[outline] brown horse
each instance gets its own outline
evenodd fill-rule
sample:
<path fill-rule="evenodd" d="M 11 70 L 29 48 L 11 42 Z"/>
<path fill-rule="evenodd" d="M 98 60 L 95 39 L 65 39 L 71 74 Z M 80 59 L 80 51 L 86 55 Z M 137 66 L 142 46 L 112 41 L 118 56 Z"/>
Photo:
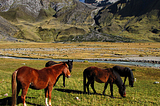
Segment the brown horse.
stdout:
<path fill-rule="evenodd" d="M 116 70 L 117 74 L 118 72 L 120 76 L 125 77 L 124 81 L 124 85 L 125 83 L 127 76 L 129 80 L 129 84 L 132 88 L 133 87 L 134 81 L 134 77 L 131 69 L 127 67 L 115 66 L 113 68 L 115 72 Z"/>
<path fill-rule="evenodd" d="M 45 104 L 48 106 L 47 99 L 49 96 L 49 106 L 51 106 L 51 94 L 54 83 L 55 85 L 56 79 L 60 74 L 64 73 L 66 77 L 70 78 L 70 72 L 66 63 L 61 63 L 52 66 L 43 68 L 44 69 L 39 70 L 25 66 L 18 68 L 12 75 L 12 106 L 15 106 L 16 104 L 16 96 L 18 96 L 21 88 L 22 90 L 21 98 L 23 102 L 23 105 L 26 106 L 25 100 L 27 92 L 29 87 L 37 90 L 44 89 L 45 89 L 45 97 L 46 99 Z"/>
<path fill-rule="evenodd" d="M 73 65 L 73 60 L 69 61 L 71 60 L 69 60 L 65 62 L 69 67 L 69 70 L 71 73 Z M 48 67 L 56 64 L 60 64 L 59 63 L 52 61 L 48 61 L 45 65 L 45 67 Z M 61 75 L 63 75 L 63 85 L 65 88 L 65 75 L 63 74 L 61 74 L 57 77 L 56 81 L 56 83 L 59 79 Z M 55 82 L 54 87 L 56 84 Z M 60 61 L 60 63 L 61 63 L 61 62 Z"/>
<path fill-rule="evenodd" d="M 92 66 L 93 67 L 89 67 L 84 70 L 83 75 L 83 81 L 84 93 L 86 93 L 86 87 L 87 85 L 88 94 L 90 94 L 89 89 L 89 84 L 91 84 L 91 87 L 93 90 L 95 94 L 96 92 L 94 88 L 94 80 L 100 83 L 105 83 L 103 94 L 104 95 L 105 95 L 105 91 L 107 87 L 108 83 L 110 83 L 111 98 L 112 96 L 113 98 L 113 83 L 114 83 L 118 86 L 120 95 L 123 97 L 126 97 L 125 86 L 123 83 L 123 82 L 118 73 L 114 72 L 112 68 L 104 69 L 102 69 Z M 87 84 L 86 82 L 86 77 L 88 80 Z"/>

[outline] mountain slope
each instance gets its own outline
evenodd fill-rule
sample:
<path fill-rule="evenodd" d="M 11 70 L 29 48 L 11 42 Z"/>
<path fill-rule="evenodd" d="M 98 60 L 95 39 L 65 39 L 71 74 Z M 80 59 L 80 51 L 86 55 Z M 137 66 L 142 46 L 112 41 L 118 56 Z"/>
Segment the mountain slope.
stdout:
<path fill-rule="evenodd" d="M 134 42 L 136 41 L 141 42 L 145 41 L 154 42 L 160 42 L 160 0 L 120 0 L 106 7 L 97 7 L 80 2 L 77 0 L 26 0 L 0 0 L 0 17 L 1 15 L 0 21 L 2 22 L 0 27 L 1 35 L 10 36 L 15 37 L 19 39 L 25 39 L 33 41 L 44 41 L 48 42 L 61 41 L 68 41 L 66 40 L 75 41 L 111 41 Z M 15 28 L 8 29 L 2 28 L 5 26 L 11 26 Z M 9 32 L 5 31 L 9 29 Z"/>
<path fill-rule="evenodd" d="M 129 2 L 126 0 L 121 0 L 119 1 L 107 8 L 106 8 L 100 12 L 99 17 L 102 17 L 98 20 L 100 24 L 100 26 L 101 28 L 104 33 L 112 34 L 121 36 L 135 39 L 145 41 L 160 41 L 160 23 L 160 1 L 158 0 L 130 0 Z"/>
<path fill-rule="evenodd" d="M 15 35 L 17 33 L 18 29 L 19 28 L 17 28 L 13 25 L 7 21 L 7 20 L 0 16 L 0 39 L 5 40 L 14 40 L 12 41 L 17 40 L 12 36 Z"/>

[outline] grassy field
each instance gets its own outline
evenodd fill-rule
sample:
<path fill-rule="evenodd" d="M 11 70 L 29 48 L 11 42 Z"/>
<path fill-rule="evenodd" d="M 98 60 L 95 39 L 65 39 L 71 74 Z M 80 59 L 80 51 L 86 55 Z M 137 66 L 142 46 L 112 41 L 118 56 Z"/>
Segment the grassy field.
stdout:
<path fill-rule="evenodd" d="M 72 73 L 71 74 L 71 78 L 67 79 L 66 80 L 66 87 L 62 87 L 62 77 L 61 77 L 56 85 L 53 89 L 52 94 L 52 105 L 55 106 L 69 106 L 67 105 L 74 106 L 107 106 L 105 105 L 112 106 L 118 105 L 123 106 L 129 106 L 127 105 L 134 106 L 156 106 L 160 105 L 160 85 L 158 84 L 154 84 L 155 80 L 160 82 L 160 69 L 149 68 L 130 66 L 129 67 L 136 70 L 134 71 L 133 72 L 135 79 L 136 77 L 136 82 L 134 83 L 134 87 L 132 87 L 132 88 L 128 86 L 128 81 L 127 79 L 126 86 L 126 94 L 127 92 L 126 98 L 123 98 L 119 95 L 117 86 L 115 84 L 113 93 L 116 98 L 110 98 L 110 94 L 109 85 L 106 91 L 106 96 L 101 95 L 103 90 L 104 84 L 105 83 L 99 84 L 101 83 L 95 83 L 95 88 L 98 94 L 90 94 L 92 95 L 83 94 L 83 76 L 82 74 L 84 69 L 90 66 L 96 66 L 100 68 L 108 68 L 113 66 L 112 64 L 98 63 L 78 62 L 74 62 L 73 65 Z M 12 104 L 11 103 L 11 74 L 18 68 L 24 65 L 39 69 L 43 68 L 45 64 L 48 61 L 38 60 L 28 60 L 8 59 L 0 59 L 0 105 L 4 106 Z M 28 106 L 44 106 L 45 102 L 44 91 L 42 90 L 35 90 L 29 89 L 27 95 L 27 97 L 26 102 Z M 22 106 L 22 105 L 21 101 L 18 105 L 18 106 Z M 8 96 L 4 96 L 7 92 Z M 93 92 L 91 88 L 90 86 L 90 91 Z M 80 98 L 77 101 L 76 97 Z"/>
<path fill-rule="evenodd" d="M 129 67 L 136 70 L 132 72 L 137 80 L 132 88 L 128 86 L 128 79 L 126 85 L 126 89 L 127 97 L 123 98 L 119 95 L 117 86 L 115 84 L 113 93 L 116 98 L 114 99 L 110 98 L 110 94 L 109 85 L 106 91 L 106 96 L 101 95 L 105 84 L 95 83 L 95 88 L 98 94 L 90 94 L 92 95 L 83 94 L 83 76 L 82 74 L 84 69 L 90 66 L 96 66 L 100 68 L 108 68 L 114 66 L 113 64 L 100 63 L 78 62 L 74 62 L 73 70 L 71 74 L 71 78 L 66 79 L 66 87 L 62 87 L 62 78 L 60 78 L 58 82 L 54 88 L 52 92 L 52 106 L 67 106 L 69 105 L 74 106 L 87 105 L 91 106 L 112 105 L 137 106 L 145 105 L 146 106 L 160 105 L 160 84 L 154 84 L 155 80 L 156 81 L 160 82 L 160 69 L 142 67 L 130 66 Z M 48 58 L 75 59 L 98 58 L 121 58 L 129 56 L 150 56 L 159 57 L 160 53 L 159 51 L 160 47 L 159 43 L 119 43 L 97 42 L 93 42 L 71 43 L 40 43 L 26 42 L 19 43 L 7 42 L 0 42 L 0 55 L 23 57 L 42 58 Z M 18 68 L 25 65 L 31 67 L 38 69 L 42 69 L 47 61 L 43 60 L 22 60 L 14 59 L 0 58 L 0 105 L 5 106 L 11 104 L 11 74 Z M 26 103 L 30 106 L 44 106 L 45 102 L 44 90 L 35 90 L 29 89 L 27 96 Z M 21 101 L 18 106 L 22 105 Z M 91 89 L 90 87 L 90 91 L 93 92 Z M 78 96 L 79 100 L 76 99 Z M 9 96 L 4 96 L 6 94 Z"/>

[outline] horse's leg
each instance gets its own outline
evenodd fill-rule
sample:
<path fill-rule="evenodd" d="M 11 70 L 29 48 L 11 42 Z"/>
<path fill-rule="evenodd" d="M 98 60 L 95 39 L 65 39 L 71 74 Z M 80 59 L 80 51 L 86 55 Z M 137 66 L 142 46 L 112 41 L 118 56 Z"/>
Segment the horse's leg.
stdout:
<path fill-rule="evenodd" d="M 17 83 L 17 95 L 16 93 L 17 97 L 17 103 L 19 103 L 20 102 L 18 98 L 18 97 L 20 90 L 21 88 L 22 90 L 20 83 Z"/>
<path fill-rule="evenodd" d="M 27 92 L 28 91 L 29 85 L 28 86 L 22 87 L 22 92 L 21 99 L 23 103 L 24 106 L 26 106 L 25 100 Z"/>
<path fill-rule="evenodd" d="M 93 88 L 94 93 L 96 93 L 96 90 L 94 88 L 94 81 L 92 81 L 91 84 L 92 90 Z"/>
<path fill-rule="evenodd" d="M 114 83 L 110 82 L 110 86 L 111 98 L 114 98 L 113 93 L 113 84 Z"/>
<path fill-rule="evenodd" d="M 53 106 L 51 104 L 51 95 L 53 86 L 51 85 L 49 86 L 48 87 L 49 99 L 49 106 Z"/>
<path fill-rule="evenodd" d="M 108 80 L 105 84 L 103 92 L 103 95 L 105 95 L 105 91 L 108 85 Z"/>
<path fill-rule="evenodd" d="M 94 92 L 96 92 L 93 88 L 95 88 L 93 86 L 95 85 L 93 84 L 91 83 L 94 83 L 94 77 L 89 77 L 88 80 L 87 84 L 86 84 L 88 92 L 89 95 L 90 93 L 89 88 L 89 84 L 91 84 L 93 85 L 90 86 L 93 87 L 92 89 L 93 89 Z"/>
<path fill-rule="evenodd" d="M 63 73 L 63 85 L 65 88 L 65 75 Z"/>
<path fill-rule="evenodd" d="M 45 88 L 45 106 L 48 106 L 48 88 L 49 87 Z"/>
<path fill-rule="evenodd" d="M 86 92 L 86 74 L 87 73 L 83 72 L 83 88 L 85 94 Z"/>
<path fill-rule="evenodd" d="M 88 94 L 90 94 L 89 88 L 89 84 L 91 84 L 91 82 L 88 78 L 88 81 L 86 85 L 87 87 Z"/>
<path fill-rule="evenodd" d="M 127 76 L 125 76 L 124 83 L 125 86 L 125 83 Z"/>

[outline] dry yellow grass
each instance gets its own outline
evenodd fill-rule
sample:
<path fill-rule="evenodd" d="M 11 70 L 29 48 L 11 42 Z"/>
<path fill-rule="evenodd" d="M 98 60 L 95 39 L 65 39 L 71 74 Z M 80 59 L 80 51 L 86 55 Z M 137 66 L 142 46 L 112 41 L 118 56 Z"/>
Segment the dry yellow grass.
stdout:
<path fill-rule="evenodd" d="M 99 42 L 92 42 L 72 43 L 32 43 L 34 42 L 26 43 L 14 43 L 10 42 L 6 43 L 2 42 L 0 44 L 0 54 L 3 55 L 12 56 L 23 57 L 42 58 L 52 58 L 71 59 L 79 59 L 98 58 L 118 58 L 130 56 L 138 56 L 136 57 L 143 56 L 160 56 L 160 44 L 158 43 L 119 43 Z"/>

